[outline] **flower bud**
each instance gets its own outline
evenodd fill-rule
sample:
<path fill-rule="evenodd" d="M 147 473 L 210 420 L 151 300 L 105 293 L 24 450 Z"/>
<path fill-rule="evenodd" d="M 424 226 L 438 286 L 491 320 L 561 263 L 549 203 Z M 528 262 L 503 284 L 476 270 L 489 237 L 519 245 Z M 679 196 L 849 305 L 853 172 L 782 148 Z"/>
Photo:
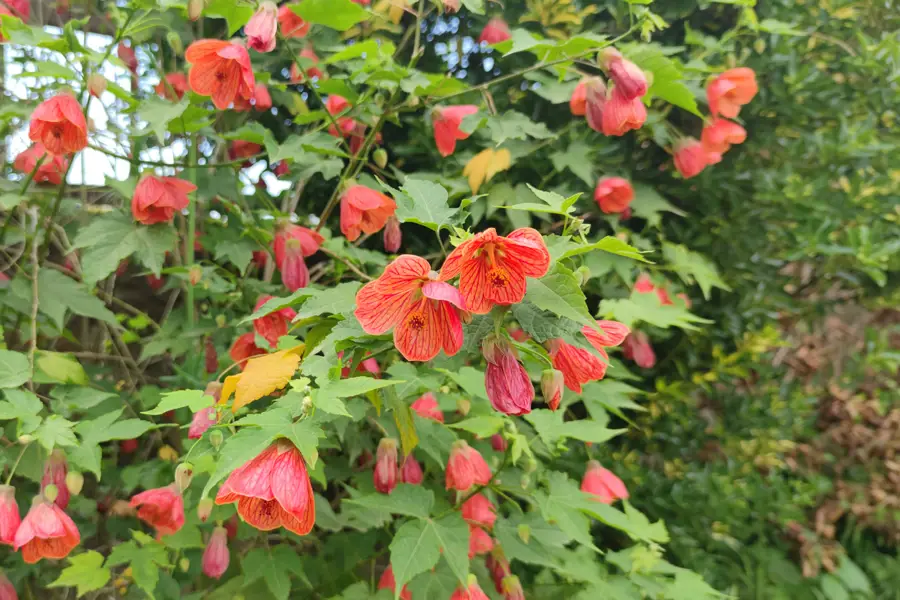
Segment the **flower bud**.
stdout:
<path fill-rule="evenodd" d="M 373 160 L 378 167 L 382 169 L 386 167 L 388 159 L 388 155 L 385 149 L 379 148 L 374 151 L 372 156 Z"/>
<path fill-rule="evenodd" d="M 397 440 L 391 438 L 383 438 L 380 442 L 376 454 L 376 461 L 373 473 L 373 477 L 374 485 L 377 491 L 383 494 L 390 494 L 392 490 L 396 487 L 398 476 Z"/>
<path fill-rule="evenodd" d="M 475 449 L 469 446 L 467 442 L 462 439 L 452 444 L 449 460 L 445 470 L 445 488 L 464 492 L 468 490 L 474 485 L 487 485 L 491 479 L 491 470 L 481 454 Z"/>
<path fill-rule="evenodd" d="M 200 521 L 205 523 L 209 518 L 213 509 L 214 505 L 213 500 L 209 498 L 204 498 L 199 501 L 197 509 L 197 514 Z"/>
<path fill-rule="evenodd" d="M 530 379 L 523 366 L 519 363 L 514 350 L 506 340 L 494 335 L 486 337 L 483 343 L 483 354 L 488 363 L 485 374 L 485 385 L 488 397 L 494 409 L 508 415 L 522 415 L 531 412 L 531 404 L 534 397 L 534 389 Z"/>
<path fill-rule="evenodd" d="M 251 48 L 259 52 L 264 53 L 271 52 L 276 47 L 276 38 L 278 27 L 278 23 L 277 16 L 278 8 L 273 2 L 267 1 L 263 1 L 259 6 L 257 10 L 245 26 L 244 31 L 247 37 L 247 45 Z"/>
<path fill-rule="evenodd" d="M 410 454 L 404 461 L 400 471 L 400 480 L 404 483 L 415 485 L 420 485 L 423 480 L 423 474 L 421 466 L 414 456 Z"/>
<path fill-rule="evenodd" d="M 188 571 L 190 567 L 190 560 L 186 557 L 182 557 L 179 561 L 179 568 L 180 568 L 182 572 L 188 572 Z"/>
<path fill-rule="evenodd" d="M 79 495 L 83 487 L 84 481 L 83 473 L 72 471 L 67 474 L 65 478 L 65 484 L 71 495 Z"/>
<path fill-rule="evenodd" d="M 386 222 L 383 235 L 384 248 L 386 252 L 395 253 L 399 250 L 402 242 L 402 233 L 399 221 L 395 216 L 390 216 Z"/>
<path fill-rule="evenodd" d="M 554 369 L 548 369 L 543 371 L 541 379 L 541 389 L 544 400 L 550 409 L 554 411 L 558 409 L 561 401 L 563 392 L 564 376 L 561 371 Z"/>
<path fill-rule="evenodd" d="M 520 523 L 517 528 L 517 534 L 523 543 L 528 544 L 530 539 L 531 529 L 529 525 L 525 523 Z"/>
<path fill-rule="evenodd" d="M 619 90 L 623 93 L 625 98 L 630 100 L 644 96 L 648 89 L 648 81 L 642 70 L 632 62 L 624 58 L 621 53 L 613 48 L 607 48 L 599 54 L 601 66 L 605 69 Z"/>
<path fill-rule="evenodd" d="M 462 516 L 469 524 L 491 530 L 496 522 L 496 507 L 487 497 L 480 493 L 474 495 L 464 502 L 462 506 Z"/>
<path fill-rule="evenodd" d="M 32 435 L 28 434 L 23 434 L 19 436 L 17 440 L 19 444 L 24 445 L 30 444 L 35 439 Z"/>
<path fill-rule="evenodd" d="M 469 412 L 471 407 L 471 402 L 467 399 L 461 398 L 456 401 L 457 407 L 457 412 L 463 416 L 467 416 Z"/>
<path fill-rule="evenodd" d="M 190 485 L 193 475 L 193 464 L 186 462 L 179 465 L 176 469 L 174 479 L 179 491 L 184 492 Z"/>
<path fill-rule="evenodd" d="M 176 56 L 182 56 L 184 52 L 184 47 L 182 39 L 179 34 L 173 31 L 169 31 L 166 35 L 166 40 L 169 46 L 173 52 Z"/>
<path fill-rule="evenodd" d="M 0 543 L 9 545 L 13 544 L 15 536 L 21 522 L 19 510 L 15 496 L 15 488 L 8 485 L 2 485 L 0 488 Z"/>
<path fill-rule="evenodd" d="M 492 435 L 491 440 L 491 444 L 493 449 L 498 452 L 505 452 L 508 446 L 508 444 L 506 440 L 501 434 L 497 433 Z"/>
<path fill-rule="evenodd" d="M 581 265 L 575 272 L 575 276 L 579 279 L 579 283 L 580 287 L 584 287 L 587 284 L 591 277 L 590 270 L 587 266 Z"/>
<path fill-rule="evenodd" d="M 205 0 L 188 0 L 188 18 L 192 21 L 197 21 L 200 17 L 205 7 Z"/>
<path fill-rule="evenodd" d="M 211 431 L 209 435 L 209 440 L 214 449 L 218 449 L 221 445 L 224 440 L 224 436 L 221 430 L 217 429 Z"/>
<path fill-rule="evenodd" d="M 581 491 L 591 494 L 600 502 L 606 504 L 611 504 L 618 499 L 626 499 L 630 496 L 622 480 L 610 471 L 606 469 L 597 461 L 592 460 L 588 464 L 586 471 L 581 484 Z"/>
<path fill-rule="evenodd" d="M 202 280 L 203 272 L 201 267 L 197 265 L 193 265 L 189 270 L 188 277 L 189 275 L 189 280 L 192 286 L 195 286 Z"/>
<path fill-rule="evenodd" d="M 70 495 L 66 479 L 68 471 L 68 465 L 65 453 L 61 450 L 57 449 L 52 452 L 45 463 L 41 483 L 42 488 L 52 484 L 55 488 L 55 492 L 52 499 L 61 509 L 65 510 L 69 503 Z"/>
<path fill-rule="evenodd" d="M 43 497 L 49 502 L 54 502 L 57 500 L 59 493 L 58 487 L 54 484 L 50 484 L 43 487 Z"/>
<path fill-rule="evenodd" d="M 216 579 L 220 579 L 228 568 L 230 561 L 230 555 L 227 544 L 228 538 L 228 533 L 224 527 L 216 527 L 212 534 L 202 557 L 202 567 L 203 573 L 209 577 Z"/>
<path fill-rule="evenodd" d="M 207 337 L 204 346 L 204 361 L 207 374 L 215 374 L 218 369 L 218 358 L 215 346 L 211 337 Z"/>
<path fill-rule="evenodd" d="M 88 88 L 91 95 L 95 97 L 99 98 L 106 89 L 107 85 L 107 81 L 100 73 L 92 73 L 88 79 Z"/>
<path fill-rule="evenodd" d="M 524 591 L 518 577 L 511 575 L 502 580 L 501 584 L 503 591 L 504 600 L 525 600 Z"/>

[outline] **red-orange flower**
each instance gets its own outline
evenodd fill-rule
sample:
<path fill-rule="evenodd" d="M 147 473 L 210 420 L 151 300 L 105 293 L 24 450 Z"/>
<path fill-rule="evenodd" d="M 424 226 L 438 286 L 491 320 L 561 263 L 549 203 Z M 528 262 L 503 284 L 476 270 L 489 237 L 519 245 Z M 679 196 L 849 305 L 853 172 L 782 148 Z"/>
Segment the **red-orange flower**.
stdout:
<path fill-rule="evenodd" d="M 622 323 L 616 321 L 606 320 L 596 321 L 597 325 L 603 331 L 599 332 L 594 328 L 589 326 L 582 327 L 582 332 L 591 344 L 601 353 L 605 353 L 604 348 L 619 346 L 630 333 L 630 329 Z"/>
<path fill-rule="evenodd" d="M 117 47 L 117 55 L 131 72 L 136 74 L 139 65 L 134 48 L 126 45 L 124 42 L 120 42 Z"/>
<path fill-rule="evenodd" d="M 421 417 L 439 422 L 444 424 L 444 416 L 435 397 L 431 392 L 427 392 L 417 399 L 411 406 L 412 410 L 416 412 Z"/>
<path fill-rule="evenodd" d="M 55 504 L 40 497 L 36 497 L 28 513 L 21 523 L 16 532 L 13 545 L 15 551 L 21 549 L 23 560 L 29 564 L 34 564 L 44 558 L 60 559 L 66 557 L 74 547 L 80 543 L 80 535 L 77 527 L 70 517 L 60 508 Z"/>
<path fill-rule="evenodd" d="M 68 471 L 68 465 L 65 453 L 61 450 L 55 449 L 50 455 L 44 465 L 41 483 L 41 488 L 42 494 L 48 485 L 55 485 L 57 489 L 57 493 L 54 503 L 62 509 L 65 510 L 68 506 L 70 499 L 70 492 L 66 482 L 66 478 Z"/>
<path fill-rule="evenodd" d="M 493 541 L 489 534 L 479 527 L 470 524 L 469 527 L 470 534 L 469 539 L 469 549 L 468 556 L 470 559 L 477 555 L 486 554 L 490 552 L 494 546 Z"/>
<path fill-rule="evenodd" d="M 185 54 L 185 60 L 192 64 L 189 74 L 190 88 L 196 93 L 203 96 L 211 96 L 214 105 L 220 110 L 227 109 L 239 96 L 248 101 L 254 94 L 255 80 L 248 52 L 244 47 L 235 43 L 219 40 L 206 39 L 194 42 L 188 48 Z"/>
<path fill-rule="evenodd" d="M 609 93 L 602 109 L 602 123 L 600 131 L 606 136 L 621 136 L 631 130 L 639 129 L 645 123 L 647 116 L 646 109 L 640 98 L 628 98 L 622 90 L 616 86 Z"/>
<path fill-rule="evenodd" d="M 29 139 L 34 142 L 42 143 L 47 152 L 58 155 L 77 152 L 87 147 L 87 124 L 81 108 L 76 99 L 68 93 L 61 93 L 39 104 L 32 114 L 29 130 Z"/>
<path fill-rule="evenodd" d="M 257 10 L 244 27 L 244 32 L 247 37 L 248 47 L 262 53 L 270 52 L 276 48 L 276 37 L 278 29 L 278 23 L 277 16 L 278 8 L 272 1 L 266 1 L 259 4 Z"/>
<path fill-rule="evenodd" d="M 392 566 L 389 564 L 380 578 L 377 588 L 378 590 L 385 589 L 389 590 L 393 593 L 395 591 L 396 581 L 392 570 Z M 401 591 L 400 596 L 400 600 L 412 600 L 412 595 L 405 584 Z"/>
<path fill-rule="evenodd" d="M 582 79 L 576 86 L 570 99 L 570 111 L 572 115 L 579 116 L 584 116 L 586 113 L 587 91 L 586 80 Z"/>
<path fill-rule="evenodd" d="M 605 84 L 601 77 L 592 76 L 583 79 L 579 85 L 584 85 L 585 103 L 585 116 L 589 127 L 599 132 L 603 132 L 603 116 L 607 98 L 607 89 Z"/>
<path fill-rule="evenodd" d="M 234 105 L 234 110 L 240 112 L 246 112 L 253 108 L 259 112 L 269 110 L 272 106 L 272 98 L 266 86 L 262 84 L 257 83 L 254 89 L 253 95 L 251 99 L 247 100 L 240 97 L 235 98 Z"/>
<path fill-rule="evenodd" d="M 460 130 L 461 121 L 466 117 L 479 111 L 476 105 L 459 105 L 457 106 L 439 107 L 434 109 L 432 114 L 435 142 L 440 154 L 445 157 L 453 154 L 457 140 L 465 140 L 471 134 Z"/>
<path fill-rule="evenodd" d="M 482 31 L 478 39 L 479 43 L 484 42 L 491 44 L 499 43 L 511 39 L 511 33 L 508 24 L 501 17 L 493 17 L 487 24 Z"/>
<path fill-rule="evenodd" d="M 747 132 L 742 126 L 735 122 L 720 118 L 717 118 L 703 128 L 701 140 L 704 150 L 708 153 L 712 153 L 723 154 L 729 150 L 732 144 L 741 144 L 746 140 Z"/>
<path fill-rule="evenodd" d="M 482 527 L 488 530 L 492 529 L 497 519 L 496 508 L 492 502 L 487 497 L 480 493 L 474 495 L 462 504 L 462 516 L 470 524 Z"/>
<path fill-rule="evenodd" d="M 643 368 L 651 368 L 655 365 L 656 359 L 655 353 L 647 335 L 643 332 L 639 331 L 635 331 L 625 338 L 623 345 L 623 354 L 627 359 L 632 360 L 639 366 Z"/>
<path fill-rule="evenodd" d="M 43 156 L 43 160 L 35 173 L 33 181 L 37 183 L 49 183 L 55 185 L 59 185 L 68 168 L 69 161 L 64 155 L 51 155 L 41 143 L 37 141 L 26 150 L 17 155 L 14 162 L 14 168 L 18 171 L 27 175 L 33 171 L 38 162 Z"/>
<path fill-rule="evenodd" d="M 182 73 L 168 73 L 165 77 L 155 88 L 155 92 L 161 97 L 174 102 L 181 99 L 189 89 L 188 78 Z"/>
<path fill-rule="evenodd" d="M 581 484 L 581 491 L 592 494 L 597 500 L 605 504 L 611 504 L 617 499 L 626 499 L 630 496 L 622 480 L 610 471 L 601 466 L 598 461 L 593 460 L 588 463 L 587 469 Z"/>
<path fill-rule="evenodd" d="M 255 334 L 251 332 L 243 334 L 236 339 L 229 352 L 231 359 L 238 364 L 241 371 L 245 368 L 247 359 L 259 355 L 266 354 L 265 350 L 255 345 Z"/>
<path fill-rule="evenodd" d="M 707 98 L 711 114 L 715 117 L 720 115 L 732 119 L 737 117 L 742 106 L 749 103 L 758 91 L 754 70 L 746 67 L 741 67 L 728 70 L 716 77 L 707 87 Z"/>
<path fill-rule="evenodd" d="M 648 89 L 648 81 L 642 70 L 632 62 L 624 58 L 621 53 L 613 48 L 608 48 L 601 52 L 601 64 L 608 74 L 610 78 L 626 99 L 640 98 L 646 94 Z"/>
<path fill-rule="evenodd" d="M 607 214 L 614 214 L 623 212 L 630 204 L 634 198 L 634 189 L 628 180 L 618 177 L 607 177 L 599 180 L 594 192 L 594 196 L 595 200 L 602 211 Z"/>
<path fill-rule="evenodd" d="M 459 291 L 451 285 L 438 280 L 438 274 L 432 271 L 426 259 L 411 255 L 401 255 L 390 264 L 379 278 L 365 285 L 357 294 L 357 307 L 355 314 L 366 333 L 378 335 L 394 329 L 393 335 L 395 346 L 406 359 L 412 361 L 425 361 L 434 358 L 442 348 L 449 357 L 455 355 L 462 346 L 463 334 L 460 313 L 465 310 L 465 304 Z"/>
<path fill-rule="evenodd" d="M 700 173 L 710 162 L 710 155 L 700 142 L 694 138 L 690 137 L 679 140 L 676 144 L 674 155 L 674 163 L 676 168 L 685 179 L 693 177 Z"/>
<path fill-rule="evenodd" d="M 445 474 L 445 488 L 464 492 L 468 490 L 474 485 L 487 485 L 491 479 L 491 470 L 482 456 L 477 450 L 469 446 L 463 439 L 453 443 Z"/>
<path fill-rule="evenodd" d="M 310 23 L 305 21 L 290 8 L 293 6 L 298 6 L 298 3 L 289 3 L 279 7 L 277 15 L 278 22 L 281 33 L 285 38 L 301 38 L 306 36 L 310 28 Z"/>
<path fill-rule="evenodd" d="M 182 495 L 174 483 L 164 487 L 148 490 L 133 496 L 130 501 L 130 507 L 138 507 L 137 514 L 138 518 L 152 526 L 157 530 L 158 535 L 171 535 L 179 531 L 184 524 L 184 503 Z"/>
<path fill-rule="evenodd" d="M 441 280 L 448 280 L 460 274 L 460 291 L 465 301 L 466 309 L 477 314 L 486 314 L 495 304 L 509 305 L 522 301 L 526 291 L 526 277 L 541 277 L 548 271 L 550 259 L 549 253 L 540 234 L 532 228 L 517 229 L 505 237 L 497 235 L 495 228 L 490 228 L 463 242 L 448 256 L 441 269 Z"/>
<path fill-rule="evenodd" d="M 396 486 L 399 474 L 397 444 L 396 440 L 392 438 L 383 438 L 379 443 L 376 453 L 376 461 L 373 472 L 373 481 L 375 489 L 382 494 L 390 494 Z"/>
<path fill-rule="evenodd" d="M 19 510 L 15 496 L 15 488 L 9 485 L 2 485 L 0 488 L 0 544 L 13 545 L 15 536 L 21 522 Z"/>
<path fill-rule="evenodd" d="M 304 258 L 316 253 L 324 240 L 320 234 L 310 229 L 303 227 L 289 224 L 279 228 L 276 232 L 273 244 L 276 265 L 281 273 L 285 286 L 292 291 L 305 287 L 309 282 L 309 273 Z"/>
<path fill-rule="evenodd" d="M 297 314 L 291 307 L 286 307 L 258 318 L 253 321 L 254 331 L 268 342 L 272 348 L 276 347 L 278 340 L 281 336 L 287 335 L 290 323 Z M 261 295 L 254 308 L 254 312 L 258 310 L 267 302 L 274 297 L 270 295 Z"/>
<path fill-rule="evenodd" d="M 574 392 L 581 393 L 583 384 L 602 379 L 606 374 L 607 364 L 588 350 L 574 346 L 560 339 L 554 339 L 547 342 L 548 349 L 553 367 L 563 373 L 565 385 Z"/>
<path fill-rule="evenodd" d="M 300 52 L 299 57 L 307 59 L 312 62 L 312 66 L 304 66 L 307 75 L 311 78 L 323 79 L 325 76 L 322 70 L 318 67 L 319 59 L 312 48 L 307 47 Z M 303 73 L 297 64 L 293 63 L 290 69 L 291 82 L 296 83 L 303 83 L 305 80 Z"/>
<path fill-rule="evenodd" d="M 302 453 L 287 439 L 279 439 L 260 454 L 231 473 L 219 490 L 215 499 L 217 506 L 237 502 L 237 513 L 249 524 L 259 530 L 268 531 L 282 526 L 299 535 L 306 535 L 312 529 L 315 519 L 315 506 L 311 484 Z"/>
<path fill-rule="evenodd" d="M 353 185 L 344 192 L 341 198 L 341 212 L 340 217 L 341 231 L 349 241 L 354 241 L 359 238 L 361 233 L 372 234 L 382 229 L 387 221 L 396 212 L 396 204 L 394 200 L 381 193 L 361 185 Z"/>
<path fill-rule="evenodd" d="M 132 213 L 135 220 L 146 225 L 171 221 L 176 211 L 184 210 L 189 204 L 188 194 L 198 189 L 193 183 L 172 177 L 158 177 L 154 175 L 145 175 L 137 184 L 132 201 Z"/>

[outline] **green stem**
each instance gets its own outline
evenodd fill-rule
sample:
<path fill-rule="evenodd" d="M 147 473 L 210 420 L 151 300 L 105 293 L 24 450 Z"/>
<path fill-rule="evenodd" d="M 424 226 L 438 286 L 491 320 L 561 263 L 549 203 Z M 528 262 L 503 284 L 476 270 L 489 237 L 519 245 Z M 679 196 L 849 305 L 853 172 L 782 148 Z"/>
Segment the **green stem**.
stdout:
<path fill-rule="evenodd" d="M 189 269 L 193 268 L 194 260 L 194 248 L 196 232 L 196 216 L 199 198 L 196 190 L 193 194 L 193 200 L 189 205 L 187 245 L 185 249 L 185 266 Z M 189 276 L 187 280 L 187 298 L 186 302 L 187 320 L 189 326 L 193 326 L 194 322 L 194 286 Z M 196 164 L 197 160 L 197 135 L 195 134 L 190 138 L 189 159 L 191 163 Z M 197 181 L 197 175 L 196 168 L 190 168 L 188 171 L 190 181 L 196 185 Z"/>
<path fill-rule="evenodd" d="M 30 442 L 23 446 L 15 462 L 11 468 L 10 472 L 6 480 L 5 485 L 10 485 L 11 480 L 20 462 L 23 457 L 25 452 L 29 446 Z"/>

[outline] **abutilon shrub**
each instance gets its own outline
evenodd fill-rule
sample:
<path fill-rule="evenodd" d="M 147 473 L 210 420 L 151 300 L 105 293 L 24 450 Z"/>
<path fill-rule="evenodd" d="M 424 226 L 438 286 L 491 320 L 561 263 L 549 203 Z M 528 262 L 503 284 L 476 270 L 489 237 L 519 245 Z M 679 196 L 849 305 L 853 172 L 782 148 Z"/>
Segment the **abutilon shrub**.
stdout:
<path fill-rule="evenodd" d="M 60 9 L 61 28 L 50 28 L 13 0 L 1 0 L 4 49 L 29 83 L 5 86 L 2 109 L 14 142 L 3 185 L 0 382 L 5 480 L 0 499 L 4 597 L 188 597 L 361 598 L 376 594 L 418 600 L 546 597 L 599 598 L 619 589 L 624 597 L 718 597 L 699 575 L 665 562 L 666 523 L 649 521 L 617 475 L 612 451 L 640 407 L 641 379 L 655 365 L 654 342 L 708 323 L 689 308 L 725 285 L 709 260 L 664 237 L 662 223 L 681 218 L 684 199 L 664 195 L 660 182 L 700 177 L 749 136 L 739 112 L 759 91 L 753 71 L 712 50 L 696 56 L 658 41 L 664 22 L 651 5 L 619 1 L 607 14 L 556 1 L 301 0 L 294 2 L 83 3 Z"/>

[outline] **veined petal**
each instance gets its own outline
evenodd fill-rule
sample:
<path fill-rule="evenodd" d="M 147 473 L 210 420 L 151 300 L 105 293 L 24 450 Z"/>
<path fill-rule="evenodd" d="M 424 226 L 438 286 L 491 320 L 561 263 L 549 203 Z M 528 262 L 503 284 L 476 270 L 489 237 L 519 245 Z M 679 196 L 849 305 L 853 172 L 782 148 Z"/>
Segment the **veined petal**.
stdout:
<path fill-rule="evenodd" d="M 550 256 L 543 239 L 537 231 L 531 228 L 523 228 L 513 231 L 507 238 L 507 260 L 513 260 L 522 265 L 522 270 L 527 277 L 541 277 L 547 273 L 550 261 Z"/>
<path fill-rule="evenodd" d="M 455 355 L 461 349 L 463 342 L 463 329 L 459 314 L 456 308 L 448 302 L 440 302 L 439 307 L 441 314 L 442 347 L 447 357 Z"/>
<path fill-rule="evenodd" d="M 459 288 L 465 300 L 467 310 L 476 314 L 487 314 L 493 306 L 493 302 L 486 296 L 486 291 L 488 276 L 488 266 L 484 256 L 476 259 L 462 260 L 460 277 Z"/>
<path fill-rule="evenodd" d="M 469 244 L 469 239 L 468 241 L 463 242 L 448 255 L 443 264 L 440 271 L 440 280 L 447 281 L 460 274 L 465 247 Z"/>
<path fill-rule="evenodd" d="M 424 296 L 433 300 L 437 300 L 449 302 L 461 310 L 466 310 L 465 302 L 462 295 L 456 287 L 441 281 L 429 281 L 423 285 L 422 292 Z"/>
<path fill-rule="evenodd" d="M 281 516 L 284 511 L 276 500 L 264 500 L 257 498 L 245 497 L 241 497 L 238 502 L 237 509 L 238 513 L 248 524 L 257 529 L 263 531 L 269 531 L 277 528 L 282 525 L 282 520 Z"/>
<path fill-rule="evenodd" d="M 424 298 L 420 301 L 411 303 L 394 330 L 394 343 L 400 353 L 409 361 L 427 361 L 435 357 L 441 350 L 443 339 L 443 332 L 440 326 L 442 319 L 436 302 Z"/>

